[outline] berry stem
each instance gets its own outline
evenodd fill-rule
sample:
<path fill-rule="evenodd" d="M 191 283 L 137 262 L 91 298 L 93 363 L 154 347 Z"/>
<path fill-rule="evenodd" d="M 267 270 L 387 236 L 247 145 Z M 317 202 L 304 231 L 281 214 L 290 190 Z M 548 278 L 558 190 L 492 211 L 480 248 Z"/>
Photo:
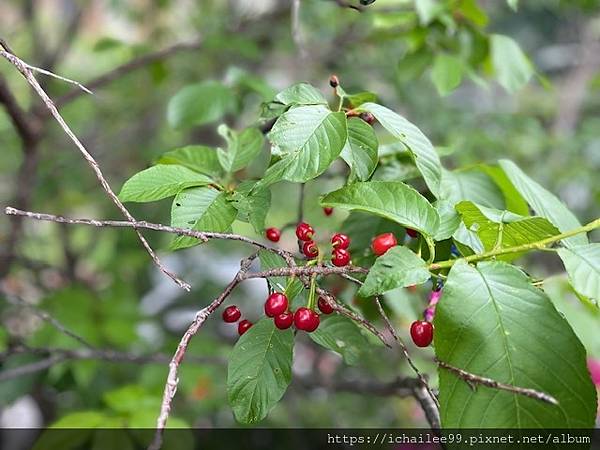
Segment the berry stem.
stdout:
<path fill-rule="evenodd" d="M 309 295 L 307 306 L 308 309 L 314 310 L 316 302 L 315 297 L 316 299 L 316 274 L 313 274 L 311 277 Z"/>
<path fill-rule="evenodd" d="M 451 267 L 456 261 L 463 260 L 467 262 L 474 262 L 491 258 L 497 256 L 523 252 L 531 250 L 547 250 L 545 247 L 550 244 L 582 233 L 586 233 L 600 227 L 600 217 L 585 225 L 572 230 L 531 243 L 523 244 L 516 246 L 498 249 L 482 253 L 461 258 L 448 260 L 435 263 L 430 263 L 429 270 L 437 270 Z"/>

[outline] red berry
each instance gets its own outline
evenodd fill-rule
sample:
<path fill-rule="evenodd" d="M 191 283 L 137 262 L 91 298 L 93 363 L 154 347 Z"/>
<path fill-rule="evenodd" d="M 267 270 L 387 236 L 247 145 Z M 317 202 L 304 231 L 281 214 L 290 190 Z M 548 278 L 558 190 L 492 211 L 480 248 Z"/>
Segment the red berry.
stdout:
<path fill-rule="evenodd" d="M 311 241 L 314 234 L 314 230 L 311 225 L 308 224 L 304 222 L 302 222 L 297 225 L 296 231 L 296 235 L 299 240 L 304 241 Z"/>
<path fill-rule="evenodd" d="M 330 216 L 333 212 L 333 207 L 325 207 L 324 206 L 323 211 L 326 216 Z"/>
<path fill-rule="evenodd" d="M 337 77 L 338 76 L 334 74 L 330 76 L 329 83 L 331 87 L 335 88 L 339 86 L 339 78 Z"/>
<path fill-rule="evenodd" d="M 283 330 L 287 329 L 293 324 L 294 320 L 294 316 L 291 312 L 287 311 L 274 317 L 274 322 L 277 328 Z"/>
<path fill-rule="evenodd" d="M 371 125 L 375 122 L 375 118 L 373 114 L 369 112 L 364 112 L 360 114 L 360 118 L 364 121 L 370 125 Z"/>
<path fill-rule="evenodd" d="M 305 307 L 301 307 L 294 313 L 294 324 L 299 330 L 303 330 L 307 332 L 311 332 L 317 329 L 320 322 L 319 315 L 314 311 Z"/>
<path fill-rule="evenodd" d="M 338 233 L 334 234 L 331 240 L 332 245 L 336 248 L 341 249 L 346 249 L 349 247 L 350 243 L 350 238 L 346 235 L 341 233 Z"/>
<path fill-rule="evenodd" d="M 318 302 L 318 307 L 320 311 L 324 314 L 331 314 L 334 310 L 332 306 L 322 297 L 319 297 Z"/>
<path fill-rule="evenodd" d="M 238 307 L 234 305 L 232 305 L 228 307 L 223 311 L 222 316 L 223 320 L 227 323 L 232 323 L 236 322 L 240 319 L 241 315 L 241 313 Z"/>
<path fill-rule="evenodd" d="M 279 241 L 281 236 L 281 232 L 278 228 L 272 227 L 266 230 L 265 234 L 267 239 L 273 242 L 277 242 Z"/>
<path fill-rule="evenodd" d="M 351 256 L 347 249 L 341 248 L 335 248 L 332 253 L 332 264 L 339 267 L 346 266 L 350 261 Z"/>
<path fill-rule="evenodd" d="M 418 236 L 418 232 L 415 230 L 408 228 L 406 228 L 406 233 L 412 238 L 416 238 Z"/>
<path fill-rule="evenodd" d="M 238 327 L 238 332 L 240 336 L 244 334 L 249 328 L 253 326 L 252 322 L 251 322 L 247 320 L 243 320 L 239 322 Z"/>
<path fill-rule="evenodd" d="M 397 241 L 395 237 L 392 233 L 385 233 L 375 237 L 372 242 L 371 245 L 373 252 L 378 256 L 385 254 L 390 248 L 397 245 Z"/>
<path fill-rule="evenodd" d="M 318 256 L 319 252 L 318 248 L 314 241 L 308 241 L 303 243 L 302 250 L 304 254 L 307 258 L 314 258 Z"/>
<path fill-rule="evenodd" d="M 283 294 L 278 292 L 273 292 L 267 299 L 264 305 L 265 314 L 270 317 L 274 317 L 279 315 L 283 313 L 287 310 L 288 306 L 288 301 L 287 297 Z"/>
<path fill-rule="evenodd" d="M 412 323 L 410 328 L 410 332 L 413 342 L 419 347 L 425 347 L 429 346 L 432 341 L 433 337 L 433 326 L 430 322 L 422 321 L 416 321 Z"/>

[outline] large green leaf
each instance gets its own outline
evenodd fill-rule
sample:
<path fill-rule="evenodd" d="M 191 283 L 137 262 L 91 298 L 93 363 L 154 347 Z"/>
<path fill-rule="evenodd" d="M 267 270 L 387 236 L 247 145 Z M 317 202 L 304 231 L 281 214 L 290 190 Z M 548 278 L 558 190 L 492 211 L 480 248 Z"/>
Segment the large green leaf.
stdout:
<path fill-rule="evenodd" d="M 431 192 L 438 198 L 441 179 L 441 172 L 442 168 L 440 158 L 428 138 L 413 124 L 395 112 L 385 107 L 375 103 L 365 103 L 360 106 L 361 110 L 371 112 L 386 130 L 390 133 L 397 139 L 407 146 L 414 158 L 416 164 Z"/>
<path fill-rule="evenodd" d="M 482 262 L 475 268 L 460 260 L 451 269 L 444 291 L 444 295 L 437 306 L 435 320 L 435 351 L 438 359 L 468 372 L 515 386 L 534 389 L 549 394 L 558 400 L 558 406 L 513 393 L 479 385 L 476 390 L 444 368 L 439 369 L 441 417 L 443 427 L 452 428 L 563 428 L 592 427 L 596 413 L 596 391 L 587 372 L 585 350 L 567 322 L 555 308 L 544 292 L 534 287 L 526 275 L 516 267 L 502 262 Z"/>
<path fill-rule="evenodd" d="M 267 188 L 261 188 L 253 189 L 255 182 L 253 181 L 240 182 L 232 196 L 234 205 L 240 214 L 238 218 L 245 221 L 249 222 L 253 227 L 257 233 L 263 233 L 265 226 L 265 220 L 271 204 L 271 191 Z"/>
<path fill-rule="evenodd" d="M 284 155 L 279 166 L 272 166 L 264 176 L 270 180 L 269 172 L 278 172 L 278 177 L 289 181 L 304 182 L 314 178 L 324 172 L 339 155 L 347 139 L 347 131 L 346 118 L 343 112 L 332 113 L 327 107 L 320 105 L 296 107 L 285 113 L 277 120 L 268 136 L 273 145 L 277 146 Z"/>
<path fill-rule="evenodd" d="M 457 203 L 456 208 L 467 228 L 477 233 L 486 250 L 505 248 L 536 242 L 559 234 L 559 230 L 546 219 L 541 217 L 523 217 L 510 212 L 485 207 L 468 201 Z"/>
<path fill-rule="evenodd" d="M 440 218 L 440 224 L 433 238 L 438 241 L 444 240 L 450 238 L 458 229 L 461 224 L 460 216 L 459 216 L 451 202 L 444 200 L 439 200 L 435 202 L 434 206 Z"/>
<path fill-rule="evenodd" d="M 491 178 L 502 192 L 506 204 L 504 209 L 522 215 L 529 215 L 529 208 L 527 203 L 521 194 L 516 189 L 509 179 L 504 171 L 499 166 L 495 166 L 480 164 L 477 167 Z M 484 205 L 485 206 L 495 207 L 499 209 L 503 208 L 496 205 L 487 205 L 479 201 L 469 198 L 466 200 L 471 200 Z"/>
<path fill-rule="evenodd" d="M 320 345 L 341 355 L 347 365 L 355 365 L 359 363 L 362 355 L 370 349 L 370 344 L 357 325 L 351 319 L 336 314 L 327 317 L 321 316 L 321 322 L 317 330 L 309 334 L 310 338 L 315 342 Z"/>
<path fill-rule="evenodd" d="M 429 202 L 413 188 L 401 182 L 372 181 L 370 182 L 358 182 L 327 194 L 321 201 L 322 206 L 331 206 L 368 212 L 381 216 L 405 226 L 419 231 L 426 235 L 434 236 L 439 225 L 439 217 L 437 212 Z"/>
<path fill-rule="evenodd" d="M 242 423 L 255 423 L 261 421 L 282 397 L 291 381 L 294 337 L 291 329 L 280 330 L 275 327 L 273 320 L 264 317 L 239 338 L 230 356 L 227 381 L 228 400 L 233 410 L 236 419 Z"/>
<path fill-rule="evenodd" d="M 600 243 L 593 243 L 591 244 L 558 249 L 558 253 L 564 264 L 568 274 L 570 282 L 574 289 L 580 294 L 588 297 L 597 301 L 600 300 Z"/>
<path fill-rule="evenodd" d="M 439 53 L 435 57 L 431 73 L 431 78 L 438 91 L 439 94 L 443 96 L 448 94 L 458 87 L 461 82 L 464 70 L 463 64 L 461 60 L 455 56 L 443 53 Z"/>
<path fill-rule="evenodd" d="M 193 171 L 183 166 L 175 165 L 167 165 L 159 164 L 137 173 L 125 182 L 119 194 L 119 199 L 124 202 L 148 202 L 158 200 L 172 196 L 184 189 L 189 187 L 206 185 L 212 182 L 210 178 L 204 175 Z"/>
<path fill-rule="evenodd" d="M 232 92 L 229 88 L 218 82 L 212 81 L 207 81 L 201 83 L 187 86 L 178 91 L 169 101 L 167 109 L 167 118 L 170 125 L 175 128 L 189 128 L 193 126 L 200 125 L 216 121 L 232 110 L 235 105 L 235 98 Z"/>
<path fill-rule="evenodd" d="M 312 105 L 319 104 L 326 105 L 327 101 L 319 90 L 307 83 L 298 83 L 287 88 L 280 92 L 275 96 L 274 100 L 285 105 Z"/>
<path fill-rule="evenodd" d="M 372 127 L 362 120 L 358 118 L 352 118 L 348 120 L 348 139 L 340 155 L 348 165 L 351 170 L 349 178 L 352 181 L 357 179 L 363 181 L 368 180 L 376 168 L 378 161 L 378 141 L 375 133 Z"/>
<path fill-rule="evenodd" d="M 453 171 L 443 170 L 440 189 L 440 198 L 449 201 L 453 206 L 461 201 L 468 200 L 484 206 L 499 209 L 505 209 L 505 200 L 502 192 L 496 184 L 487 174 L 480 171 L 471 169 L 472 170 L 457 170 Z"/>
<path fill-rule="evenodd" d="M 214 148 L 198 145 L 192 145 L 175 149 L 164 154 L 157 161 L 158 164 L 174 164 L 184 166 L 192 170 L 212 176 L 219 176 L 222 171 L 218 158 L 217 152 Z"/>
<path fill-rule="evenodd" d="M 581 224 L 571 211 L 555 196 L 529 177 L 517 166 L 511 160 L 500 160 L 499 164 L 515 187 L 538 215 L 546 218 L 562 232 L 570 231 L 577 228 L 581 227 Z M 584 233 L 562 240 L 563 244 L 569 247 L 577 245 L 584 245 L 589 242 Z"/>
<path fill-rule="evenodd" d="M 225 193 L 208 187 L 185 189 L 174 198 L 171 211 L 171 226 L 192 229 L 202 231 L 223 232 L 229 229 L 237 214 L 236 208 L 228 201 Z M 198 244 L 200 241 L 194 238 L 186 236 L 176 236 L 171 243 L 171 249 L 180 249 Z"/>
<path fill-rule="evenodd" d="M 256 128 L 247 128 L 239 134 L 229 128 L 225 125 L 221 125 L 218 130 L 221 135 L 225 138 L 228 144 L 228 150 L 218 149 L 218 158 L 221 165 L 225 171 L 229 173 L 238 171 L 248 165 L 260 152 L 263 146 L 264 139 L 262 133 Z"/>
<path fill-rule="evenodd" d="M 431 276 L 424 261 L 408 248 L 401 246 L 395 246 L 379 257 L 371 268 L 362 286 L 357 293 L 361 296 L 366 297 L 381 294 L 400 287 L 405 287 L 425 283 Z"/>
<path fill-rule="evenodd" d="M 527 83 L 534 73 L 533 66 L 516 42 L 508 36 L 494 34 L 490 36 L 490 46 L 491 60 L 496 78 L 501 85 L 509 92 L 513 92 L 519 89 Z"/>

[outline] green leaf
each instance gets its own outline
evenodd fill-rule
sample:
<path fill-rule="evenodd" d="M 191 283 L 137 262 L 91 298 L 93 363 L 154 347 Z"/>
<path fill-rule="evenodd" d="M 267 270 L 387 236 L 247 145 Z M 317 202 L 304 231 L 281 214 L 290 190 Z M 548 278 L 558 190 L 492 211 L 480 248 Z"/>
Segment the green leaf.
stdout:
<path fill-rule="evenodd" d="M 187 168 L 210 176 L 217 177 L 222 173 L 222 169 L 218 159 L 217 151 L 210 147 L 198 145 L 192 145 L 175 149 L 164 154 L 157 161 L 158 164 L 173 164 L 183 166 Z"/>
<path fill-rule="evenodd" d="M 453 171 L 443 170 L 442 174 L 440 190 L 440 198 L 449 202 L 454 205 L 462 201 L 467 200 L 488 207 L 499 209 L 505 209 L 505 202 L 503 194 L 497 185 L 487 174 L 477 170 L 457 170 Z"/>
<path fill-rule="evenodd" d="M 344 187 L 328 194 L 321 200 L 321 205 L 339 207 L 351 210 L 357 210 L 372 213 L 396 222 L 406 227 L 411 228 L 429 236 L 435 235 L 439 225 L 439 214 L 427 200 L 413 188 L 401 182 L 372 181 L 370 182 L 358 182 Z"/>
<path fill-rule="evenodd" d="M 437 306 L 435 320 L 435 351 L 438 359 L 468 372 L 514 386 L 539 390 L 556 398 L 560 404 L 554 405 L 513 393 L 481 386 L 474 389 L 454 374 L 442 368 L 439 369 L 440 407 L 442 427 L 451 428 L 592 428 L 596 414 L 596 392 L 587 369 L 585 350 L 567 322 L 555 308 L 544 292 L 532 286 L 526 275 L 518 268 L 502 262 L 482 262 L 475 268 L 460 260 L 452 268 L 444 288 L 444 294 Z"/>
<path fill-rule="evenodd" d="M 236 208 L 228 201 L 225 193 L 206 187 L 187 189 L 179 193 L 173 201 L 171 212 L 171 226 L 185 228 L 202 231 L 223 232 L 229 229 L 237 214 Z M 189 247 L 197 244 L 201 241 L 188 236 L 176 236 L 171 243 L 171 249 L 177 249 Z"/>
<path fill-rule="evenodd" d="M 150 202 L 173 196 L 185 188 L 209 184 L 213 181 L 206 176 L 179 165 L 167 165 L 159 164 L 137 173 L 125 182 L 119 194 L 119 199 L 124 202 Z"/>
<path fill-rule="evenodd" d="M 298 278 L 287 277 L 270 277 L 269 280 L 273 289 L 281 292 L 285 292 L 290 302 L 302 291 L 304 287 L 302 283 Z M 261 270 L 267 270 L 282 267 L 288 267 L 283 257 L 269 251 L 263 250 L 259 250 L 259 257 Z"/>
<path fill-rule="evenodd" d="M 424 261 L 409 249 L 403 246 L 395 246 L 376 259 L 375 264 L 371 267 L 362 287 L 359 289 L 358 294 L 363 297 L 367 297 L 381 294 L 400 287 L 405 287 L 425 283 L 431 276 Z"/>
<path fill-rule="evenodd" d="M 469 248 L 474 254 L 479 254 L 484 252 L 484 247 L 476 232 L 469 230 L 463 222 L 461 221 L 458 227 L 452 236 L 453 240 L 457 243 L 462 254 L 465 255 L 464 249 L 461 249 L 460 244 Z"/>
<path fill-rule="evenodd" d="M 315 106 L 303 106 L 289 110 L 278 119 L 268 136 L 273 145 L 278 146 L 281 152 L 285 154 L 281 161 L 281 165 L 274 169 L 275 165 L 268 169 L 264 177 L 269 177 L 269 172 L 277 171 L 283 179 L 296 182 L 305 182 L 323 173 L 339 155 L 347 139 L 347 133 L 346 118 L 343 112 L 332 113 L 326 106 L 317 105 Z"/>
<path fill-rule="evenodd" d="M 504 197 L 505 207 L 491 204 L 486 204 L 472 198 L 465 198 L 465 200 L 471 200 L 475 202 L 499 209 L 505 209 L 520 215 L 529 215 L 529 208 L 527 203 L 523 197 L 515 188 L 503 170 L 498 166 L 493 166 L 482 164 L 476 166 L 490 177 L 501 191 Z"/>
<path fill-rule="evenodd" d="M 432 80 L 440 95 L 444 96 L 450 93 L 460 85 L 463 75 L 464 70 L 462 61 L 458 57 L 443 53 L 438 53 L 435 58 L 432 69 L 431 76 Z"/>
<path fill-rule="evenodd" d="M 538 215 L 546 218 L 562 232 L 566 232 L 581 227 L 581 224 L 571 211 L 555 196 L 529 177 L 517 166 L 511 160 L 500 160 L 499 164 L 515 187 L 531 207 Z M 588 238 L 583 234 L 579 234 L 562 240 L 563 244 L 568 247 L 588 244 Z"/>
<path fill-rule="evenodd" d="M 170 125 L 174 128 L 181 129 L 190 128 L 194 126 L 206 124 L 220 119 L 227 113 L 233 110 L 235 103 L 235 98 L 231 90 L 223 84 L 213 81 L 208 81 L 187 86 L 183 88 L 170 99 L 167 109 L 167 119 Z"/>
<path fill-rule="evenodd" d="M 310 338 L 315 342 L 320 345 L 341 355 L 347 365 L 357 365 L 364 353 L 369 351 L 371 346 L 369 342 L 363 334 L 358 326 L 350 319 L 346 317 L 338 315 L 332 315 L 327 317 L 321 316 L 321 322 L 317 330 L 309 334 Z"/>
<path fill-rule="evenodd" d="M 218 129 L 219 134 L 224 137 L 228 144 L 227 150 L 219 149 L 217 152 L 219 161 L 224 170 L 229 173 L 235 172 L 247 166 L 260 152 L 263 146 L 264 140 L 262 133 L 256 128 L 248 128 L 238 134 L 225 125 L 221 125 Z"/>
<path fill-rule="evenodd" d="M 476 232 L 487 251 L 495 249 L 512 247 L 535 242 L 557 235 L 559 231 L 547 219 L 540 217 L 526 217 L 517 215 L 508 211 L 502 211 L 486 207 L 466 201 L 457 204 L 456 209 L 460 214 L 463 221 L 469 230 Z"/>
<path fill-rule="evenodd" d="M 439 241 L 450 238 L 458 229 L 461 223 L 461 220 L 452 203 L 446 200 L 439 200 L 433 204 L 440 217 L 440 224 L 434 236 L 435 241 Z"/>
<path fill-rule="evenodd" d="M 253 189 L 256 182 L 252 181 L 246 181 L 239 184 L 232 196 L 233 203 L 240 214 L 239 219 L 249 222 L 257 233 L 262 234 L 265 228 L 265 220 L 271 204 L 271 191 L 267 188 L 261 188 Z"/>
<path fill-rule="evenodd" d="M 593 243 L 591 244 L 558 249 L 558 253 L 564 264 L 569 277 L 569 280 L 574 289 L 580 294 L 588 297 L 597 301 L 600 300 L 600 243 Z"/>
<path fill-rule="evenodd" d="M 431 192 L 438 198 L 441 179 L 441 174 L 442 168 L 439 156 L 431 143 L 423 133 L 413 124 L 393 111 L 383 106 L 373 103 L 366 103 L 360 106 L 360 110 L 371 112 L 386 130 L 406 146 L 414 158 L 416 164 Z"/>
<path fill-rule="evenodd" d="M 419 20 L 420 24 L 425 26 L 431 23 L 443 10 L 443 6 L 436 0 L 414 0 L 415 7 Z"/>
<path fill-rule="evenodd" d="M 282 397 L 291 381 L 294 337 L 291 329 L 283 330 L 277 329 L 271 319 L 263 318 L 239 338 L 230 356 L 227 383 L 228 400 L 233 410 L 235 417 L 239 422 L 249 424 L 261 421 Z"/>
<path fill-rule="evenodd" d="M 377 102 L 377 95 L 372 92 L 360 92 L 358 93 L 345 95 L 345 99 L 348 101 L 350 108 L 356 108 L 364 103 L 369 102 Z"/>
<path fill-rule="evenodd" d="M 378 161 L 378 141 L 373 128 L 361 119 L 357 118 L 352 118 L 348 120 L 348 139 L 340 155 L 351 169 L 349 179 L 353 180 L 357 179 L 363 181 L 368 180 L 376 168 Z"/>
<path fill-rule="evenodd" d="M 285 105 L 317 105 L 315 104 L 327 105 L 327 101 L 319 90 L 316 89 L 308 83 L 298 83 L 287 88 L 280 92 L 275 96 L 274 100 Z"/>
<path fill-rule="evenodd" d="M 509 92 L 513 92 L 524 86 L 530 79 L 534 73 L 532 64 L 515 41 L 507 36 L 496 34 L 490 35 L 490 47 L 491 59 L 496 78 L 501 85 Z"/>

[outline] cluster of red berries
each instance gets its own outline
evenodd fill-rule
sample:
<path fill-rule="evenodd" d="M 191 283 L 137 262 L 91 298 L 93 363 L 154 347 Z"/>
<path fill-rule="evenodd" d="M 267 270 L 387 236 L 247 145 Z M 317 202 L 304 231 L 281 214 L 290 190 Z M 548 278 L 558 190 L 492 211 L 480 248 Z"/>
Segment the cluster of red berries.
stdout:
<path fill-rule="evenodd" d="M 234 323 L 239 321 L 238 326 L 238 333 L 240 336 L 246 332 L 253 324 L 253 323 L 245 319 L 240 321 L 239 320 L 241 317 L 241 312 L 239 308 L 234 305 L 229 306 L 223 311 L 222 316 L 224 322 L 229 323 Z"/>
<path fill-rule="evenodd" d="M 351 256 L 348 250 L 350 243 L 350 239 L 347 235 L 340 233 L 335 233 L 331 240 L 332 247 L 333 247 L 331 260 L 332 264 L 339 267 L 346 266 L 350 261 Z M 296 228 L 296 235 L 299 240 L 302 241 L 302 251 L 305 256 L 310 259 L 317 257 L 319 253 L 318 247 L 312 239 L 315 233 L 313 227 L 307 223 L 301 221 Z"/>
<path fill-rule="evenodd" d="M 312 332 L 316 330 L 320 323 L 320 319 L 319 314 L 310 308 L 300 307 L 293 314 L 289 309 L 289 303 L 285 294 L 278 292 L 273 292 L 267 299 L 264 305 L 264 309 L 266 316 L 273 318 L 275 325 L 278 329 L 284 330 L 290 328 L 293 324 L 298 329 L 308 332 Z M 226 323 L 233 323 L 238 321 L 241 317 L 241 312 L 237 306 L 231 305 L 224 310 L 222 315 L 223 319 Z M 323 298 L 319 296 L 318 303 L 318 307 L 322 314 L 331 314 L 335 309 Z M 240 336 L 246 332 L 253 324 L 247 320 L 241 320 L 238 325 L 238 332 Z"/>

